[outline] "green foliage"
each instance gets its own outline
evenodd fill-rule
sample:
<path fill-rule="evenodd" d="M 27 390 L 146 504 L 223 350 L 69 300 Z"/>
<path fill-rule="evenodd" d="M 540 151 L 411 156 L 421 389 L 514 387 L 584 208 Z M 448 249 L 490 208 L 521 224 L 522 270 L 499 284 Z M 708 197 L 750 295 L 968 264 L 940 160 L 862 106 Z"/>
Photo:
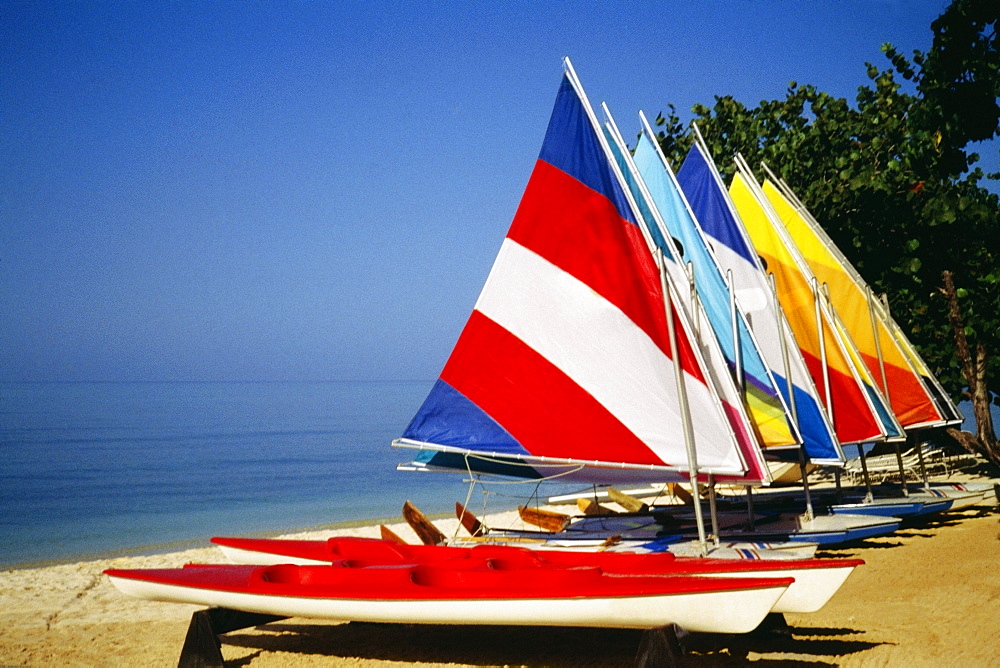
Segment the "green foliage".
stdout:
<path fill-rule="evenodd" d="M 960 398 L 964 385 L 944 301 L 939 290 L 943 270 L 953 271 L 970 345 L 983 344 L 991 355 L 987 375 L 989 387 L 1000 388 L 1000 199 L 979 184 L 989 177 L 976 164 L 980 156 L 968 151 L 968 144 L 1000 135 L 1000 43 L 998 37 L 1000 3 L 995 0 L 955 0 L 931 26 L 934 36 L 931 51 L 906 58 L 888 43 L 882 49 L 889 63 L 884 69 L 868 63 L 868 83 L 859 87 L 854 105 L 809 86 L 791 82 L 784 97 L 748 107 L 729 96 L 716 96 L 714 106 L 695 105 L 691 113 L 727 180 L 733 173 L 730 157 L 740 152 L 752 167 L 763 161 L 785 179 L 875 291 L 887 293 L 893 315 L 953 397 Z M 672 164 L 681 165 L 692 138 L 671 106 L 669 116 L 658 118 L 661 145 Z"/>

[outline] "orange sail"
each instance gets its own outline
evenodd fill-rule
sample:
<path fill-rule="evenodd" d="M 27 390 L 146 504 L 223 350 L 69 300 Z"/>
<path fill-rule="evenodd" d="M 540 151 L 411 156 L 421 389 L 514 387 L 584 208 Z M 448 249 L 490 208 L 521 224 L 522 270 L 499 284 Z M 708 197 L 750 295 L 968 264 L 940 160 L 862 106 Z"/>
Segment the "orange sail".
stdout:
<path fill-rule="evenodd" d="M 774 275 L 779 300 L 825 406 L 830 414 L 836 435 L 842 444 L 884 439 L 887 433 L 873 406 L 855 367 L 844 345 L 828 308 L 810 283 L 808 268 L 803 266 L 794 246 L 787 243 L 779 224 L 775 227 L 772 214 L 754 191 L 755 186 L 737 172 L 730 188 L 731 199 L 767 272 Z"/>

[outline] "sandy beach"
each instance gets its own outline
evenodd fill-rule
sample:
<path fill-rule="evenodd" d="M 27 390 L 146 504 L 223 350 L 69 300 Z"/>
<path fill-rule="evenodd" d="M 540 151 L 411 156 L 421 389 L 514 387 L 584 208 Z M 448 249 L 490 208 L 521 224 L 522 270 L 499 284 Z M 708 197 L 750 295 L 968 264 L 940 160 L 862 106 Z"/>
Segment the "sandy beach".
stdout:
<path fill-rule="evenodd" d="M 683 664 L 692 666 L 735 665 L 752 662 L 764 665 L 911 666 L 995 666 L 1000 652 L 1000 624 L 995 607 L 1000 598 L 1000 518 L 995 505 L 981 505 L 937 516 L 883 538 L 871 539 L 850 548 L 823 551 L 820 555 L 861 558 L 866 561 L 823 609 L 816 613 L 785 615 L 790 629 L 726 637 L 688 636 Z M 0 665 L 37 666 L 175 666 L 194 606 L 126 599 L 101 574 L 107 568 L 178 567 L 190 562 L 223 563 L 219 550 L 207 547 L 168 554 L 122 557 L 55 566 L 8 570 L 0 573 Z M 222 653 L 231 666 L 567 666 L 628 666 L 633 661 L 640 636 L 639 631 L 509 627 L 435 626 L 335 623 L 303 619 L 290 619 L 223 635 Z M 294 535 L 309 538 L 337 535 L 378 536 L 377 526 Z M 485 518 L 495 527 L 513 523 L 513 512 Z M 418 540 L 403 522 L 389 527 L 409 542 Z M 435 522 L 446 533 L 457 531 L 454 519 Z"/>

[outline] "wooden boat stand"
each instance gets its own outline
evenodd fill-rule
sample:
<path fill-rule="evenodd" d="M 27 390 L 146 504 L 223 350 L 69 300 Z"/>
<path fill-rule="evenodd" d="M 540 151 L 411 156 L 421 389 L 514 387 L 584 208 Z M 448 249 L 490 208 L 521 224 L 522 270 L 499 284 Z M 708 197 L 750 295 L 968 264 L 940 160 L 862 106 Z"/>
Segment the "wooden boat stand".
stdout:
<path fill-rule="evenodd" d="M 225 668 L 219 636 L 234 631 L 257 626 L 285 619 L 281 616 L 245 612 L 224 608 L 209 608 L 193 613 L 178 663 L 178 668 Z M 684 653 L 682 639 L 689 634 L 675 625 L 643 631 L 634 663 L 635 668 L 649 668 L 679 665 Z"/>
<path fill-rule="evenodd" d="M 223 608 L 210 608 L 193 613 L 178 664 L 178 668 L 224 668 L 225 664 L 222 656 L 220 642 L 218 636 L 229 632 L 261 625 L 284 619 L 287 617 L 239 611 Z"/>
<path fill-rule="evenodd" d="M 686 631 L 675 625 L 646 630 L 642 634 L 635 660 L 633 664 L 634 668 L 652 668 L 671 667 L 680 665 L 684 651 L 682 643 L 682 638 L 687 635 Z"/>

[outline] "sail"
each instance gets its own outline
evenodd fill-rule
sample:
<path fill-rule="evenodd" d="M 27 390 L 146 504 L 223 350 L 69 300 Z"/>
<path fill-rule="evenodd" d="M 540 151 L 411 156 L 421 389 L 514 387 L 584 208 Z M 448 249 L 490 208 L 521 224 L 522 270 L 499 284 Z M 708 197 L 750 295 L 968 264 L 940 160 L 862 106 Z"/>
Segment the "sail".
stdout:
<path fill-rule="evenodd" d="M 671 238 L 674 243 L 665 244 L 664 251 L 680 253 L 679 262 L 689 263 L 693 273 L 695 290 L 720 348 L 732 371 L 739 374 L 744 400 L 765 451 L 785 447 L 797 450 L 801 441 L 796 429 L 789 421 L 788 411 L 741 310 L 733 307 L 731 291 L 669 169 L 648 137 L 643 132 L 633 155 L 634 164 L 649 196 L 655 223 L 662 226 L 660 239 Z M 619 145 L 619 155 L 626 156 Z"/>
<path fill-rule="evenodd" d="M 890 329 L 898 344 L 906 356 L 911 366 L 920 376 L 925 385 L 933 395 L 935 403 L 944 420 L 944 424 L 949 426 L 961 424 L 964 420 L 964 416 L 919 354 L 892 318 L 888 316 L 888 307 L 883 305 L 884 321 Z"/>
<path fill-rule="evenodd" d="M 699 467 L 703 472 L 761 480 L 759 470 L 748 475 L 745 454 L 753 454 L 753 437 L 735 427 L 709 380 L 708 370 L 685 316 L 666 301 L 661 273 L 611 160 L 588 102 L 567 71 L 563 78 L 542 147 L 510 228 L 477 303 L 435 385 L 396 445 L 422 448 L 416 464 L 505 473 L 525 477 L 562 475 L 569 479 L 597 482 L 675 480 L 689 467 L 683 434 L 685 425 L 674 370 L 679 363 L 693 420 Z M 676 327 L 679 355 L 671 357 L 668 311 Z"/>
<path fill-rule="evenodd" d="M 720 267 L 731 275 L 737 300 L 755 334 L 758 344 L 787 403 L 792 411 L 803 440 L 803 448 L 811 461 L 822 464 L 842 463 L 845 459 L 800 350 L 769 285 L 756 253 L 752 250 L 711 159 L 697 143 L 690 151 L 677 175 L 677 180 L 707 240 Z"/>
<path fill-rule="evenodd" d="M 857 347 L 863 362 L 869 371 L 873 381 L 888 400 L 894 414 L 904 428 L 935 426 L 942 423 L 943 416 L 936 406 L 934 399 L 882 317 L 881 310 L 876 304 L 866 283 L 811 216 L 770 180 L 765 180 L 762 190 L 795 242 L 816 278 L 828 287 L 831 302 Z"/>
<path fill-rule="evenodd" d="M 729 195 L 766 270 L 775 277 L 779 301 L 833 423 L 839 441 L 844 444 L 884 439 L 890 432 L 876 413 L 870 393 L 858 375 L 858 370 L 851 360 L 844 341 L 831 320 L 831 315 L 804 263 L 794 246 L 782 233 L 783 228 L 772 220 L 772 216 L 753 189 L 757 184 L 737 171 L 730 186 Z"/>

